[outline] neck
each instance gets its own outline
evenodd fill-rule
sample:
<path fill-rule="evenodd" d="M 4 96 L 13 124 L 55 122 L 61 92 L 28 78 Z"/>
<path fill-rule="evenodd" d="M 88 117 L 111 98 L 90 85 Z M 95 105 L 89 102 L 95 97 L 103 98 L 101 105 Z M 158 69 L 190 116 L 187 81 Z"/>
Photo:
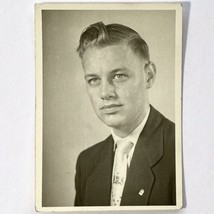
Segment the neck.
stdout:
<path fill-rule="evenodd" d="M 149 110 L 149 104 L 144 110 L 141 115 L 142 116 L 138 116 L 134 121 L 133 119 L 133 123 L 125 125 L 121 127 L 112 127 L 112 129 L 115 135 L 117 135 L 119 137 L 123 138 L 127 137 L 131 132 L 132 134 L 132 131 L 136 129 L 139 125 L 145 118 Z"/>

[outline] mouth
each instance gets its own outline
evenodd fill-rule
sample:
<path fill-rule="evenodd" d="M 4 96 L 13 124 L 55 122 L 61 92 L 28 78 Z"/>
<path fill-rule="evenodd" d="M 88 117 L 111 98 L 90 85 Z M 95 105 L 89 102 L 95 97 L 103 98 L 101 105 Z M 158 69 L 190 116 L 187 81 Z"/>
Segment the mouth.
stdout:
<path fill-rule="evenodd" d="M 120 104 L 112 104 L 110 105 L 105 105 L 99 109 L 104 113 L 107 114 L 113 114 L 117 112 L 121 109 L 122 105 Z"/>

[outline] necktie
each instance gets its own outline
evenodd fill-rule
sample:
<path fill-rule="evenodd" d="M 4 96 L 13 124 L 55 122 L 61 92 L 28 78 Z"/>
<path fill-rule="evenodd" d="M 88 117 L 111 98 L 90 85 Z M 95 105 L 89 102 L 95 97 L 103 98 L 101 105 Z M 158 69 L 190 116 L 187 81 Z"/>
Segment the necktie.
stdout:
<path fill-rule="evenodd" d="M 128 162 L 128 155 L 133 145 L 133 143 L 129 141 L 118 141 L 116 145 L 116 150 L 114 164 L 114 169 L 112 182 L 111 199 L 111 206 L 120 206 L 123 191 L 126 179 L 127 170 Z"/>

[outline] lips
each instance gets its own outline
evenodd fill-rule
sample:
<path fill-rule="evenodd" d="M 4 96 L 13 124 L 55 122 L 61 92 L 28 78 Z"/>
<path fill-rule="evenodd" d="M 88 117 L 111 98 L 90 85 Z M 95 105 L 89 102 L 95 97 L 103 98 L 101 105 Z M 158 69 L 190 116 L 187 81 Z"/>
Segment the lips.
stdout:
<path fill-rule="evenodd" d="M 110 114 L 115 113 L 121 109 L 122 105 L 120 104 L 111 104 L 109 105 L 105 105 L 99 109 L 101 110 L 101 111 L 106 114 Z"/>

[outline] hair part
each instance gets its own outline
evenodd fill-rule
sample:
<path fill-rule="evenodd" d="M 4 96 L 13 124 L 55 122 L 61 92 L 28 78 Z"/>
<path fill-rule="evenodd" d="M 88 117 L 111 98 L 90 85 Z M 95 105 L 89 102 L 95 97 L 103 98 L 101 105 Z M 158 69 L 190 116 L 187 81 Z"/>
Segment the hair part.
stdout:
<path fill-rule="evenodd" d="M 127 45 L 131 48 L 134 53 L 141 57 L 149 62 L 150 61 L 149 50 L 147 43 L 145 42 L 137 32 L 130 28 L 126 26 L 119 24 L 113 24 L 105 25 L 101 22 L 97 22 L 97 23 L 91 25 L 85 29 L 82 33 L 80 37 L 79 44 L 77 51 L 80 57 L 81 58 L 82 58 L 86 50 L 91 47 L 95 47 L 100 48 L 112 45 L 123 44 Z"/>

